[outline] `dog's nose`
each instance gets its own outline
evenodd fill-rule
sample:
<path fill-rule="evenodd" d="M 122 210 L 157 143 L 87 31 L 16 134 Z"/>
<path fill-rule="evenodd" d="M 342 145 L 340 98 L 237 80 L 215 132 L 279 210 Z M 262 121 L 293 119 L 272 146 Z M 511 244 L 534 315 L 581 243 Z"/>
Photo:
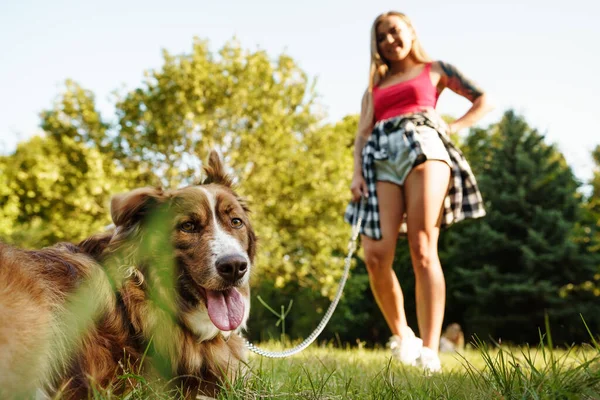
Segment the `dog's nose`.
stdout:
<path fill-rule="evenodd" d="M 224 279 L 230 282 L 234 282 L 240 279 L 244 276 L 247 271 L 248 267 L 247 260 L 243 256 L 235 254 L 231 254 L 220 257 L 216 262 L 216 268 L 220 276 Z"/>

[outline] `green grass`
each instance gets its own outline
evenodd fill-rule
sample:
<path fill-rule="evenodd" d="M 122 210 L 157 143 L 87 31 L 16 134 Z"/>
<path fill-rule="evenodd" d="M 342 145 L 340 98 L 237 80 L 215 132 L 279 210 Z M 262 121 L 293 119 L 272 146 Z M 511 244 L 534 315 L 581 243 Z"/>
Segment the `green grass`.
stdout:
<path fill-rule="evenodd" d="M 513 349 L 484 347 L 467 351 L 461 355 L 442 354 L 443 373 L 427 377 L 419 369 L 402 367 L 392 360 L 386 350 L 347 350 L 314 347 L 294 358 L 278 360 L 251 358 L 252 373 L 244 385 L 239 384 L 221 395 L 222 399 L 246 398 L 335 399 L 515 399 L 600 398 L 600 354 L 596 349 L 583 348 L 549 352 L 540 347 L 536 349 L 520 348 Z"/>
<path fill-rule="evenodd" d="M 252 354 L 249 361 L 248 370 L 243 373 L 243 377 L 222 390 L 218 399 L 469 399 L 600 399 L 600 348 L 596 346 L 583 346 L 551 351 L 541 345 L 534 348 L 524 347 L 508 347 L 477 342 L 474 348 L 467 349 L 462 354 L 442 354 L 443 373 L 426 376 L 417 368 L 401 366 L 390 357 L 390 353 L 384 349 L 341 349 L 330 346 L 320 347 L 313 345 L 298 355 L 284 359 L 271 359 Z M 112 398 L 133 399 L 159 398 L 164 399 L 177 398 L 177 393 L 160 390 L 164 385 L 152 385 L 137 374 L 123 375 L 132 391 L 122 397 L 111 396 L 109 391 L 97 392 L 93 398 L 102 399 Z M 276 343 L 268 343 L 263 346 L 273 350 L 279 350 Z"/>

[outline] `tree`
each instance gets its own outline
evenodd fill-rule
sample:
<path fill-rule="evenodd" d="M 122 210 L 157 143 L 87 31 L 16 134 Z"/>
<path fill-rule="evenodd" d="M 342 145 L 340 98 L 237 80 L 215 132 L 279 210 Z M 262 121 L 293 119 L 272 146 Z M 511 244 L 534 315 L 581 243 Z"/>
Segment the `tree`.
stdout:
<path fill-rule="evenodd" d="M 592 192 L 589 200 L 590 206 L 594 213 L 600 215 L 600 145 L 595 147 L 592 153 L 592 158 L 594 162 L 594 167 L 593 176 L 590 182 Z"/>
<path fill-rule="evenodd" d="M 3 170 L 2 196 L 0 202 L 0 225 L 4 240 L 28 247 L 38 247 L 60 241 L 76 241 L 103 229 L 110 223 L 108 204 L 110 196 L 115 193 L 127 189 L 133 175 L 128 171 L 119 170 L 112 160 L 107 149 L 106 133 L 108 125 L 102 122 L 95 108 L 93 95 L 68 80 L 65 91 L 52 108 L 43 112 L 41 125 L 45 131 L 45 137 L 35 137 L 19 145 L 14 153 L 5 157 L 0 166 Z"/>
<path fill-rule="evenodd" d="M 96 110 L 93 94 L 72 81 L 67 81 L 65 90 L 51 109 L 43 111 L 41 125 L 47 135 L 22 145 L 6 164 L 0 163 L 0 168 L 6 168 L 6 200 L 0 207 L 5 216 L 0 225 L 4 232 L 9 232 L 13 215 L 25 234 L 12 240 L 17 242 L 28 237 L 37 245 L 59 240 L 73 240 L 109 224 L 107 207 L 109 195 L 132 187 L 160 184 L 171 188 L 197 182 L 201 175 L 201 161 L 213 147 L 220 151 L 251 207 L 260 245 L 257 269 L 260 277 L 267 278 L 280 288 L 292 279 L 304 287 L 318 288 L 322 294 L 331 294 L 341 273 L 349 230 L 342 217 L 349 193 L 352 164 L 352 144 L 357 122 L 355 117 L 346 118 L 338 124 L 325 124 L 315 99 L 314 84 L 289 56 L 281 55 L 272 60 L 264 51 L 246 51 L 233 40 L 215 54 L 209 50 L 207 42 L 195 38 L 191 53 L 174 56 L 164 51 L 164 64 L 161 69 L 148 71 L 143 85 L 118 96 L 116 107 L 116 122 L 111 126 Z M 44 230 L 34 240 L 31 234 L 34 226 Z"/>
<path fill-rule="evenodd" d="M 0 237 L 7 238 L 12 236 L 17 230 L 16 220 L 17 220 L 19 213 L 19 197 L 13 190 L 10 185 L 10 181 L 8 177 L 9 172 L 11 169 L 11 158 L 8 156 L 2 156 L 0 159 Z"/>
<path fill-rule="evenodd" d="M 577 231 L 576 240 L 582 252 L 591 264 L 595 265 L 597 273 L 592 278 L 588 277 L 583 281 L 573 282 L 568 284 L 563 288 L 562 295 L 571 299 L 578 296 L 581 296 L 582 292 L 587 292 L 600 297 L 600 145 L 593 150 L 592 155 L 595 165 L 592 178 L 589 183 L 591 191 L 585 202 L 582 206 L 581 214 L 582 214 L 581 222 L 577 225 Z"/>
<path fill-rule="evenodd" d="M 594 262 L 596 262 L 598 274 L 594 275 L 594 279 L 597 283 L 594 292 L 595 295 L 600 296 L 600 264 L 600 145 L 593 150 L 592 155 L 595 164 L 592 178 L 590 182 L 592 190 L 591 194 L 587 200 L 585 205 L 586 217 L 583 228 L 584 232 L 589 239 L 585 241 L 587 252 L 595 256 Z"/>
<path fill-rule="evenodd" d="M 346 119 L 336 126 L 324 124 L 315 102 L 314 86 L 290 56 L 281 55 L 272 61 L 264 51 L 245 51 L 235 42 L 228 43 L 215 55 L 209 50 L 207 42 L 195 39 L 191 54 L 173 56 L 164 51 L 164 64 L 161 69 L 147 72 L 145 84 L 123 96 L 117 104 L 118 133 L 115 137 L 116 159 L 127 169 L 150 171 L 161 177 L 164 184 L 170 186 L 191 182 L 199 175 L 197 157 L 204 157 L 212 147 L 219 150 L 236 178 L 241 192 L 249 201 L 260 243 L 257 269 L 262 277 L 271 277 L 279 288 L 291 280 L 300 281 L 301 285 L 323 288 L 322 293 L 330 293 L 340 274 L 349 228 L 341 219 L 345 204 L 350 199 L 349 188 L 352 164 L 352 141 L 356 127 L 356 117 Z"/>
<path fill-rule="evenodd" d="M 281 153 L 284 161 L 290 150 L 296 150 L 303 135 L 320 120 L 312 111 L 314 93 L 306 75 L 289 56 L 282 55 L 273 63 L 264 51 L 249 52 L 244 50 L 235 42 L 228 43 L 216 55 L 211 52 L 206 41 L 194 39 L 192 53 L 175 56 L 164 51 L 164 64 L 161 70 L 147 71 L 144 85 L 126 94 L 116 105 L 120 128 L 116 143 L 124 163 L 142 165 L 162 176 L 165 183 L 171 186 L 190 181 L 197 176 L 197 166 L 192 165 L 198 155 L 207 154 L 211 148 L 219 148 L 241 181 L 258 166 L 268 163 L 276 165 L 266 152 Z"/>
<path fill-rule="evenodd" d="M 538 339 L 532 326 L 543 327 L 545 312 L 549 315 L 555 331 L 554 335 L 557 340 L 586 340 L 579 317 L 579 312 L 598 325 L 598 307 L 582 299 L 577 302 L 566 300 L 558 294 L 565 284 L 593 276 L 594 266 L 583 256 L 575 239 L 575 229 L 579 219 L 582 199 L 577 190 L 579 184 L 561 154 L 554 146 L 544 143 L 544 137 L 527 125 L 526 120 L 509 110 L 497 125 L 491 128 L 488 139 L 480 129 L 472 132 L 465 142 L 473 146 L 470 150 L 478 176 L 488 215 L 482 220 L 463 223 L 445 234 L 443 256 L 449 277 L 449 303 L 454 310 L 464 310 L 462 317 L 469 331 L 480 335 L 517 341 L 534 341 Z"/>
<path fill-rule="evenodd" d="M 585 221 L 588 229 L 588 234 L 590 237 L 590 251 L 597 253 L 600 251 L 600 144 L 592 151 L 592 158 L 595 164 L 593 172 L 593 176 L 589 183 L 591 187 L 591 192 L 585 204 L 586 216 L 587 217 Z"/>

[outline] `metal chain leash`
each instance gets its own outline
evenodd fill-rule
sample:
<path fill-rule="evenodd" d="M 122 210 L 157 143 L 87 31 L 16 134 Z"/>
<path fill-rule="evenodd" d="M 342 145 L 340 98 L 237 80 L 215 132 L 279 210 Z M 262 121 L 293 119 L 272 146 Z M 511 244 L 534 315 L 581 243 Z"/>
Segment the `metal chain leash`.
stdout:
<path fill-rule="evenodd" d="M 345 260 L 345 265 L 342 277 L 339 284 L 335 297 L 316 329 L 300 344 L 290 349 L 277 352 L 268 351 L 260 348 L 251 343 L 246 339 L 243 340 L 247 348 L 253 352 L 262 356 L 270 358 L 283 358 L 291 356 L 300 352 L 310 345 L 315 340 L 325 327 L 329 321 L 341 297 L 349 272 L 352 256 L 356 249 L 357 240 L 363 216 L 359 216 L 356 224 L 352 225 L 352 234 L 348 246 L 348 253 Z"/>

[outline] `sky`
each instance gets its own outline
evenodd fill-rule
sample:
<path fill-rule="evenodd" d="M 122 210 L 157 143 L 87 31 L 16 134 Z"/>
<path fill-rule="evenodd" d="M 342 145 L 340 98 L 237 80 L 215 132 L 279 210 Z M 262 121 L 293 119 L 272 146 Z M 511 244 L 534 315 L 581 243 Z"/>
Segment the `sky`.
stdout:
<path fill-rule="evenodd" d="M 292 56 L 309 76 L 315 79 L 320 102 L 327 113 L 327 121 L 335 122 L 346 115 L 358 113 L 362 94 L 367 84 L 369 61 L 369 31 L 374 17 L 385 11 L 394 10 L 406 13 L 412 20 L 423 46 L 432 58 L 452 63 L 490 95 L 496 109 L 478 124 L 483 127 L 498 121 L 504 111 L 510 108 L 525 116 L 529 124 L 545 134 L 548 142 L 557 145 L 580 180 L 589 180 L 592 175 L 591 151 L 600 141 L 600 82 L 597 73 L 600 62 L 600 2 L 592 0 L 530 0 L 408 1 L 307 0 L 297 1 L 273 0 L 172 0 L 168 1 L 140 0 L 88 2 L 82 1 L 0 0 L 0 153 L 13 152 L 17 143 L 39 133 L 39 112 L 51 107 L 63 88 L 65 79 L 72 79 L 95 94 L 98 107 L 105 119 L 114 118 L 114 93 L 137 87 L 143 81 L 144 71 L 162 67 L 162 49 L 174 54 L 190 53 L 194 36 L 208 40 L 214 52 L 235 37 L 246 50 L 265 49 L 272 58 L 284 53 Z M 458 117 L 468 110 L 469 102 L 451 93 L 443 93 L 438 104 L 438 112 Z"/>

